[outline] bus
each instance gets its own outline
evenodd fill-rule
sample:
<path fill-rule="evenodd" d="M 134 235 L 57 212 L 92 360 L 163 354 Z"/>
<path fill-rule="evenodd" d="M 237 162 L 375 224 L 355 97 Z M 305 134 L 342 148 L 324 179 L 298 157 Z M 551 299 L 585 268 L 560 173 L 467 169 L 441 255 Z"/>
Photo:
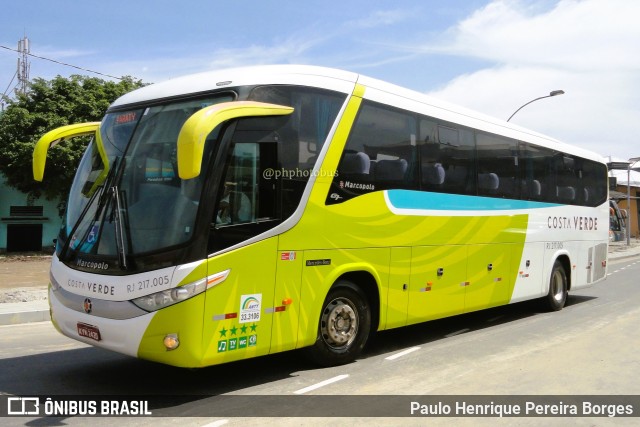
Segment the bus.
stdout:
<path fill-rule="evenodd" d="M 136 357 L 180 367 L 201 367 L 302 348 L 315 362 L 328 366 L 355 361 L 374 332 L 537 298 L 551 310 L 562 310 L 569 292 L 591 285 L 606 277 L 608 233 L 607 165 L 595 154 L 496 119 L 438 101 L 422 94 L 352 72 L 309 66 L 284 65 L 251 67 L 202 73 L 140 88 L 114 101 L 101 122 L 67 125 L 44 134 L 34 147 L 34 179 L 43 180 L 48 149 L 68 138 L 85 135 L 91 138 L 75 175 L 51 265 L 49 295 L 52 322 L 62 334 L 82 342 Z"/>

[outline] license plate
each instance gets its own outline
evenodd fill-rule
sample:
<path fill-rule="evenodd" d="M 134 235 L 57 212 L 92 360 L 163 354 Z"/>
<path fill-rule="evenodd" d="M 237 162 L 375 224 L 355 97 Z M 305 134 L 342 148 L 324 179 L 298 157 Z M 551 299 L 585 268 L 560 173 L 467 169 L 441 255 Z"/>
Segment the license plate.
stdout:
<path fill-rule="evenodd" d="M 99 329 L 97 327 L 83 323 L 77 323 L 77 330 L 79 336 L 89 338 L 96 341 L 101 341 L 101 337 Z"/>

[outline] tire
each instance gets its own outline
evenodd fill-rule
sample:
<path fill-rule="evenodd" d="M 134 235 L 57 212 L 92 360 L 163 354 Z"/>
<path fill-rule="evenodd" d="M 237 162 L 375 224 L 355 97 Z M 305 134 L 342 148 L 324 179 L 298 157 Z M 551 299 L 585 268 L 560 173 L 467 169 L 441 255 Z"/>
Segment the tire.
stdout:
<path fill-rule="evenodd" d="M 558 311 L 562 309 L 566 302 L 568 294 L 568 283 L 566 273 L 562 263 L 557 259 L 554 264 L 550 279 L 548 295 L 544 299 L 545 307 L 550 311 Z"/>
<path fill-rule="evenodd" d="M 325 299 L 318 323 L 318 331 L 315 344 L 307 349 L 307 355 L 314 362 L 324 367 L 341 365 L 352 362 L 360 354 L 366 343 L 371 330 L 371 312 L 367 298 L 357 286 L 348 281 L 338 281 L 330 291 Z"/>

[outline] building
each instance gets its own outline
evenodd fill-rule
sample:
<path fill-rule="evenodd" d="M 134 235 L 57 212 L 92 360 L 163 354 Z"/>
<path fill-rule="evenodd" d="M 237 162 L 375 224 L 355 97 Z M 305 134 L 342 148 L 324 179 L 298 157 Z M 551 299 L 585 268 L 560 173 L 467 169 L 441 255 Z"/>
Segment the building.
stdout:
<path fill-rule="evenodd" d="M 629 180 L 626 170 L 610 170 L 609 175 L 617 179 L 615 185 L 610 192 L 610 198 L 616 201 L 620 209 L 624 210 L 628 212 L 630 227 L 630 237 L 640 238 L 640 206 L 638 202 L 638 197 L 640 197 L 640 172 L 635 171 L 631 171 Z M 631 199 L 630 202 L 630 210 L 627 199 L 628 181 Z"/>
<path fill-rule="evenodd" d="M 27 195 L 5 184 L 5 176 L 0 173 L 0 253 L 7 252 L 52 251 L 54 245 L 53 241 L 57 236 L 61 223 L 61 219 L 58 213 L 58 201 L 50 201 L 43 198 L 37 200 L 31 205 L 27 203 Z"/>

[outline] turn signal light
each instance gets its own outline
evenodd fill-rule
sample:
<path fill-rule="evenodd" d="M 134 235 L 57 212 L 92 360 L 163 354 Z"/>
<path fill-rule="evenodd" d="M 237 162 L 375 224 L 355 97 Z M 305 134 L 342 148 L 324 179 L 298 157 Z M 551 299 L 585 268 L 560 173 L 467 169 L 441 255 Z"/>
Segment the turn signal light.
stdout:
<path fill-rule="evenodd" d="M 179 342 L 177 334 L 169 334 L 164 337 L 163 343 L 167 350 L 169 351 L 174 350 L 179 347 Z"/>

